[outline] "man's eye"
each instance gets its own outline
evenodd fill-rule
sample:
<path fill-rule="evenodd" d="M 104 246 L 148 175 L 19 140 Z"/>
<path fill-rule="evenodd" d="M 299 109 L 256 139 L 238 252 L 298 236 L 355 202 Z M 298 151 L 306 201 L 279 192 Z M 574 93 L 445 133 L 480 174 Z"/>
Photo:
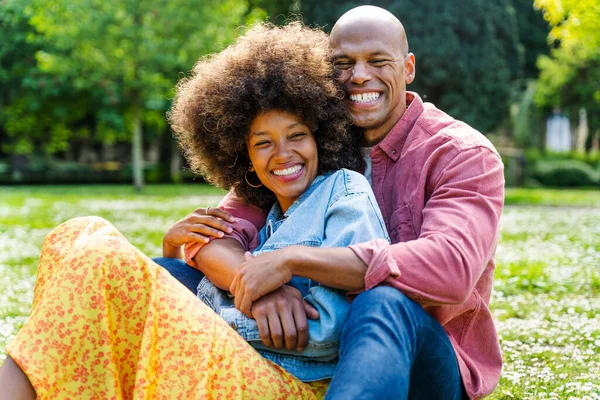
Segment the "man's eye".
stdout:
<path fill-rule="evenodd" d="M 370 63 L 376 65 L 382 65 L 388 62 L 388 60 L 382 59 L 374 59 L 376 60 L 371 60 Z"/>
<path fill-rule="evenodd" d="M 334 64 L 337 69 L 347 69 L 351 67 L 352 63 L 348 62 L 337 62 Z"/>

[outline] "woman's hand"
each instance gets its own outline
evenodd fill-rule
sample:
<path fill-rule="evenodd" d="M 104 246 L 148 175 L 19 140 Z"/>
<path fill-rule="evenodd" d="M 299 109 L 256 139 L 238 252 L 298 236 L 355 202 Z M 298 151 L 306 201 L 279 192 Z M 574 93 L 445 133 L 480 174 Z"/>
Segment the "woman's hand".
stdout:
<path fill-rule="evenodd" d="M 290 350 L 302 351 L 309 342 L 307 317 L 311 319 L 317 319 L 319 315 L 318 311 L 309 304 L 303 300 L 301 293 L 294 287 L 285 285 L 258 299 L 252 306 L 252 313 L 257 323 L 263 344 L 268 347 L 283 348 Z"/>
<path fill-rule="evenodd" d="M 211 238 L 219 238 L 223 237 L 225 233 L 231 233 L 232 229 L 226 222 L 234 222 L 235 218 L 228 213 L 217 208 L 207 207 L 209 208 L 199 208 L 173 225 L 166 233 L 163 239 L 163 256 L 171 258 L 181 258 L 181 246 L 189 242 L 208 243 Z"/>
<path fill-rule="evenodd" d="M 277 251 L 262 253 L 257 256 L 253 256 L 248 252 L 245 253 L 246 260 L 240 266 L 230 286 L 230 292 L 234 295 L 236 308 L 246 315 L 252 317 L 251 309 L 253 302 L 284 285 L 292 279 L 291 269 L 287 268 L 284 255 L 286 249 L 282 249 Z"/>

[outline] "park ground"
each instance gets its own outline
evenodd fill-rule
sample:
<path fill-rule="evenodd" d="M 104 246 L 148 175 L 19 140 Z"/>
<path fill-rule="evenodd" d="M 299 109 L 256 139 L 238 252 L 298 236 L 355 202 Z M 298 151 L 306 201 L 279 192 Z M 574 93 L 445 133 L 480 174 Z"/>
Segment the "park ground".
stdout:
<path fill-rule="evenodd" d="M 491 307 L 500 335 L 504 361 L 504 370 L 500 384 L 490 399 L 600 399 L 600 191 L 549 190 L 545 189 L 508 189 L 502 223 L 501 237 L 496 257 L 497 263 Z M 150 256 L 160 256 L 162 235 L 168 226 L 197 207 L 215 206 L 223 195 L 222 191 L 201 184 L 180 186 L 149 186 L 140 194 L 125 186 L 0 187 L 0 359 L 4 358 L 6 346 L 26 320 L 31 305 L 37 263 L 43 238 L 53 226 L 75 216 L 98 215 L 110 221 L 136 246 Z"/>

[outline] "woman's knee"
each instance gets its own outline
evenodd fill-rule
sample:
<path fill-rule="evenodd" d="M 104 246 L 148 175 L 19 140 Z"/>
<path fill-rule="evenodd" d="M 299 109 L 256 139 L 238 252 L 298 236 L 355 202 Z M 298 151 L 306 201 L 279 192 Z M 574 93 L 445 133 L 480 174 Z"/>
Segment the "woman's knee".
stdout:
<path fill-rule="evenodd" d="M 76 217 L 68 220 L 62 223 L 57 227 L 53 230 L 58 230 L 67 228 L 68 230 L 83 231 L 83 230 L 93 228 L 92 230 L 96 230 L 99 228 L 109 227 L 113 228 L 112 224 L 104 218 L 96 216 L 85 216 L 81 217 Z"/>

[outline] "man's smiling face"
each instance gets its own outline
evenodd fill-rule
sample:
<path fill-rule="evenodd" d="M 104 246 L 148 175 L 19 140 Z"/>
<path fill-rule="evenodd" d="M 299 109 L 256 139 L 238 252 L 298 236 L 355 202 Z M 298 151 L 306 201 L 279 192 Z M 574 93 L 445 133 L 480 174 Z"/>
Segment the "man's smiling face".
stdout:
<path fill-rule="evenodd" d="M 380 142 L 402 116 L 406 108 L 406 84 L 414 80 L 414 56 L 407 53 L 407 45 L 402 27 L 400 32 L 398 27 L 371 19 L 345 21 L 343 16 L 331 32 L 330 41 L 333 62 L 339 73 L 338 78 L 346 90 L 349 109 L 355 125 L 364 129 L 366 145 L 371 146 Z"/>

